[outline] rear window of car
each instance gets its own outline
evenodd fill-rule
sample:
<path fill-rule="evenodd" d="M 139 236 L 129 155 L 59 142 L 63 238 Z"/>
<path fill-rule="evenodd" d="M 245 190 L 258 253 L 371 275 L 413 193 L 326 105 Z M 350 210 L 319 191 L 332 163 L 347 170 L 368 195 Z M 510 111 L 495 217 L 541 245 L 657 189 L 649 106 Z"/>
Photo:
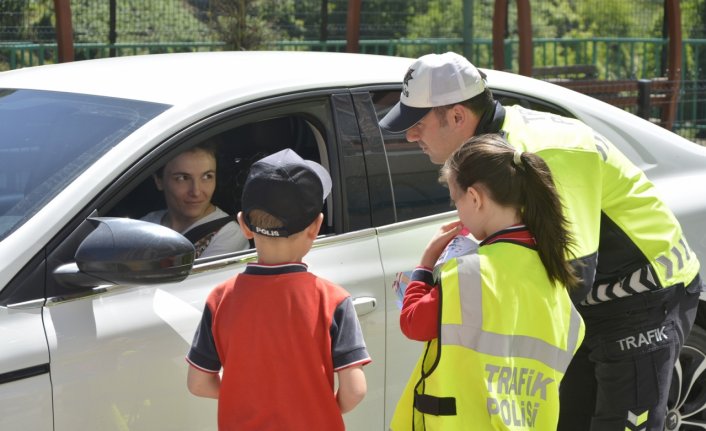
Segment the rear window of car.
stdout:
<path fill-rule="evenodd" d="M 95 161 L 131 133 L 168 108 L 167 105 L 132 100 L 36 90 L 0 89 L 0 175 L 0 241 L 20 226 Z"/>

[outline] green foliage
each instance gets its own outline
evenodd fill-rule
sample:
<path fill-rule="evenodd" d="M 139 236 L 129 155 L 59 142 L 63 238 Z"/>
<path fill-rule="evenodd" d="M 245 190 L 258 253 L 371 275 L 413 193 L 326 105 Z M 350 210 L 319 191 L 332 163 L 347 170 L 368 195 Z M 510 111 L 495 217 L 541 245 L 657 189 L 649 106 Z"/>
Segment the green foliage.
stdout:
<path fill-rule="evenodd" d="M 578 12 L 582 19 L 581 25 L 579 31 L 596 36 L 615 37 L 629 37 L 635 28 L 636 21 L 634 13 L 634 4 L 631 2 L 609 1 L 583 1 L 578 3 Z"/>
<path fill-rule="evenodd" d="M 284 29 L 291 26 L 296 29 L 300 24 L 295 20 L 291 19 L 294 11 L 294 0 L 211 0 L 209 12 L 209 23 L 221 41 L 226 42 L 226 49 L 237 50 L 248 50 L 261 49 L 268 42 L 287 37 Z"/>
<path fill-rule="evenodd" d="M 408 24 L 407 38 L 415 39 L 426 38 L 444 38 L 461 37 L 462 33 L 462 5 L 461 1 L 440 0 L 430 0 L 427 5 L 427 9 L 425 13 L 421 14 L 413 14 Z"/>
<path fill-rule="evenodd" d="M 565 36 L 573 30 L 579 27 L 580 17 L 577 10 L 572 4 L 574 2 L 568 2 L 564 0 L 551 0 L 532 4 L 532 15 L 533 37 L 544 38 L 561 38 Z"/>
<path fill-rule="evenodd" d="M 18 0 L 0 0 L 0 10 L 3 10 L 0 14 L 0 41 L 9 40 L 17 40 L 23 38 L 22 31 L 21 13 L 24 9 L 24 1 Z"/>
<path fill-rule="evenodd" d="M 197 19 L 193 8 L 188 6 L 181 0 L 116 0 L 116 43 L 134 43 L 179 42 L 210 41 L 214 39 L 207 25 Z M 99 2 L 92 0 L 71 0 L 72 18 L 76 42 L 108 42 L 109 38 L 110 2 L 106 0 Z"/>
<path fill-rule="evenodd" d="M 0 0 L 0 41 L 10 40 L 15 41 L 31 41 L 40 42 L 53 41 L 55 37 L 53 26 L 54 13 L 52 0 Z"/>
<path fill-rule="evenodd" d="M 547 65 L 596 64 L 601 72 L 601 78 L 612 79 L 641 77 L 647 69 L 655 73 L 659 66 L 657 62 L 660 54 L 635 44 L 614 43 L 609 40 L 621 38 L 637 37 L 650 38 L 661 37 L 662 14 L 663 0 L 635 0 L 630 2 L 609 0 L 575 0 L 571 1 L 553 0 L 541 2 L 539 7 L 533 7 L 532 14 L 534 37 L 565 38 L 566 42 L 557 44 L 539 52 L 535 49 L 535 65 Z"/>

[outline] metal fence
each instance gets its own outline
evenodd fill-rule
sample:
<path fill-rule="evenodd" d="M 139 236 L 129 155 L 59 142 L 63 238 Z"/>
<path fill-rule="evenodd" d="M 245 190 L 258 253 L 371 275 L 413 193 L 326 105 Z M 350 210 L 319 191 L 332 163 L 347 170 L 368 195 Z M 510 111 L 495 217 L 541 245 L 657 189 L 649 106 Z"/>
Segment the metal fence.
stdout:
<path fill-rule="evenodd" d="M 345 40 L 349 0 L 149 0 L 71 0 L 76 43 L 133 43 L 158 42 L 210 42 L 220 38 L 216 23 L 224 18 L 224 13 L 242 14 L 246 24 L 255 23 L 258 17 L 266 19 L 274 39 L 309 40 Z M 469 29 L 471 38 L 490 39 L 496 0 L 361 0 L 360 35 L 361 40 L 444 38 L 460 37 Z M 629 1 L 601 0 L 531 0 L 531 20 L 534 38 L 579 39 L 599 35 L 610 38 L 660 38 L 665 36 L 664 19 L 664 0 L 633 0 Z M 0 0 L 0 41 L 27 42 L 50 42 L 54 37 L 53 18 L 54 0 Z M 706 39 L 706 0 L 681 0 L 683 38 Z M 516 2 L 508 1 L 507 39 L 517 34 L 517 17 Z M 262 30 L 254 27 L 250 31 Z"/>

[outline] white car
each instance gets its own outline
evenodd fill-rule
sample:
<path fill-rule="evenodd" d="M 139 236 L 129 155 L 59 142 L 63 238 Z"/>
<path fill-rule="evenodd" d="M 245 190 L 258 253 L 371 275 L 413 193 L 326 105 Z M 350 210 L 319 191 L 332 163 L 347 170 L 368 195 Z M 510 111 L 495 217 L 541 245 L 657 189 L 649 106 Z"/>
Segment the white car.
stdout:
<path fill-rule="evenodd" d="M 335 184 L 326 205 L 322 234 L 305 260 L 312 271 L 345 287 L 352 294 L 373 362 L 365 368 L 369 391 L 363 403 L 344 418 L 350 430 L 386 430 L 399 395 L 423 346 L 402 336 L 398 324 L 399 300 L 395 287 L 417 263 L 423 247 L 439 225 L 454 218 L 446 189 L 437 184 L 437 169 L 416 145 L 407 143 L 402 135 L 382 134 L 376 121 L 399 99 L 402 78 L 413 59 L 351 54 L 276 52 L 222 52 L 125 57 L 28 68 L 0 73 L 0 407 L 0 430 L 216 430 L 216 401 L 191 396 L 185 387 L 186 355 L 210 288 L 236 273 L 255 256 L 250 250 L 190 261 L 191 245 L 182 235 L 136 219 L 165 205 L 151 178 L 153 172 L 181 150 L 217 134 L 221 139 L 216 204 L 233 215 L 239 208 L 240 187 L 250 162 L 287 146 L 323 164 L 331 173 Z M 501 101 L 578 117 L 610 139 L 654 180 L 685 228 L 691 246 L 706 265 L 706 149 L 641 119 L 588 97 L 551 84 L 511 74 L 488 70 L 488 83 Z M 696 429 L 706 429 L 706 378 L 701 374 L 706 363 L 706 335 L 702 313 L 677 366 L 668 429 L 677 429 L 694 420 Z"/>

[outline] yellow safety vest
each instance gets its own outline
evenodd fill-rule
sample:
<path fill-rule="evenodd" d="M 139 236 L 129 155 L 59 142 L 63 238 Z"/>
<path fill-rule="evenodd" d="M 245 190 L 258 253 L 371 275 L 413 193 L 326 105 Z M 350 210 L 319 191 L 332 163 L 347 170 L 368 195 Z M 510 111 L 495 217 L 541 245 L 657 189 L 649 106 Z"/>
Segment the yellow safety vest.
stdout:
<path fill-rule="evenodd" d="M 687 243 L 677 219 L 658 195 L 656 189 L 643 172 L 631 162 L 605 138 L 580 121 L 516 106 L 505 107 L 505 119 L 502 128 L 509 143 L 519 150 L 537 153 L 548 165 L 564 205 L 565 214 L 571 224 L 570 229 L 576 242 L 575 255 L 585 263 L 583 278 L 593 284 L 594 277 L 592 271 L 596 270 L 596 289 L 603 279 L 608 280 L 624 277 L 647 265 L 652 267 L 656 276 L 655 284 L 659 287 L 667 287 L 681 283 L 689 284 L 699 272 L 699 261 Z M 636 283 L 635 293 L 648 290 Z M 596 264 L 599 248 L 601 257 Z"/>
<path fill-rule="evenodd" d="M 523 246 L 506 242 L 496 242 L 479 248 L 477 253 L 446 261 L 441 270 L 440 330 L 439 337 L 427 343 L 425 351 L 417 364 L 399 401 L 391 423 L 391 430 L 535 430 L 542 431 L 556 429 L 559 412 L 559 384 L 584 335 L 584 326 L 565 289 L 550 282 L 536 251 Z"/>

